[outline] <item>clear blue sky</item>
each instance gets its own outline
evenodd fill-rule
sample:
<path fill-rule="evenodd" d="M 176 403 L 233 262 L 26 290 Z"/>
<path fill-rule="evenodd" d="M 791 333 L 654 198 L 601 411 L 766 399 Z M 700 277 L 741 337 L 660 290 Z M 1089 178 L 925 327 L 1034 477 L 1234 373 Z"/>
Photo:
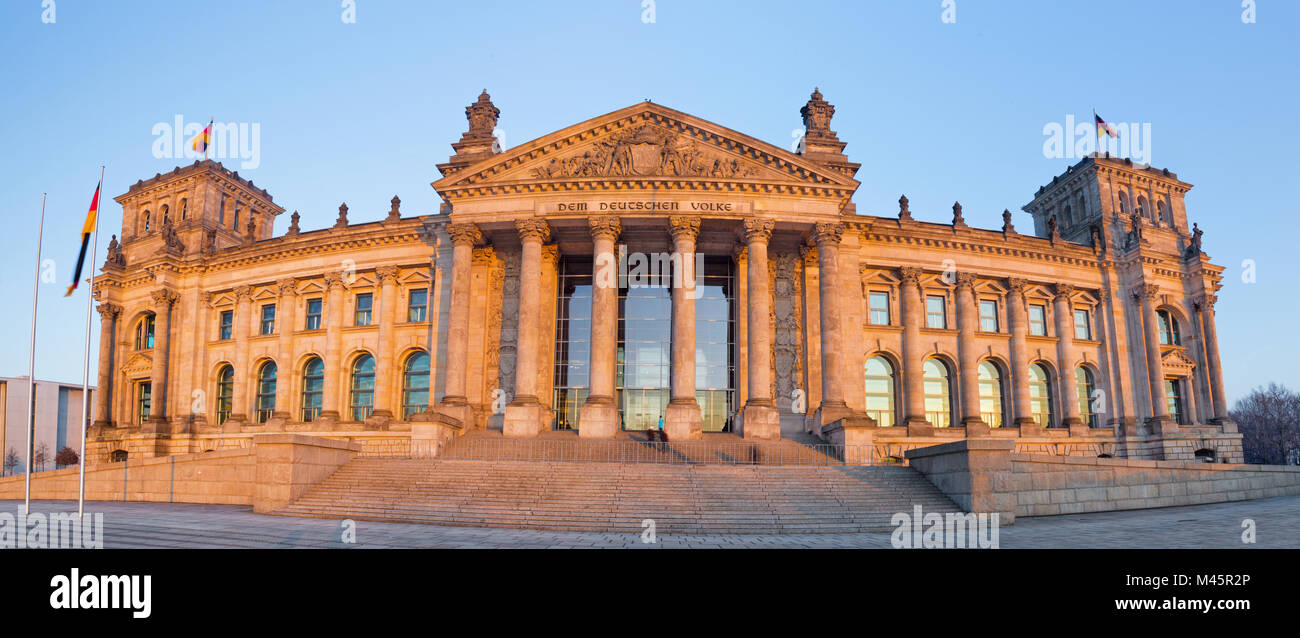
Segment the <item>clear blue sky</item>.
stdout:
<path fill-rule="evenodd" d="M 73 301 L 61 298 L 76 255 L 79 228 L 101 163 L 106 164 L 106 201 L 136 181 L 188 162 L 153 158 L 153 125 L 176 118 L 261 124 L 261 165 L 242 171 L 312 229 L 333 224 L 339 202 L 347 201 L 354 222 L 381 219 L 395 193 L 408 214 L 438 210 L 430 183 L 466 125 L 462 109 L 487 87 L 501 113 L 509 146 L 648 98 L 788 148 L 809 92 L 816 85 L 838 109 L 833 125 L 862 169 L 856 202 L 861 213 L 893 215 L 902 192 L 919 218 L 947 222 L 953 200 L 961 200 L 969 224 L 997 229 L 1003 208 L 1010 208 L 1023 229 L 1031 222 L 1018 208 L 1073 160 L 1044 158 L 1042 128 L 1072 115 L 1085 122 L 1094 107 L 1109 121 L 1152 123 L 1151 160 L 1195 185 L 1187 200 L 1189 216 L 1205 230 L 1205 251 L 1228 269 L 1217 312 L 1229 399 L 1272 380 L 1300 389 L 1295 276 L 1297 269 L 1296 120 L 1299 2 L 1258 0 L 1257 23 L 1244 25 L 1240 0 L 1102 1 L 956 0 L 956 23 L 943 23 L 941 0 L 746 2 L 658 0 L 654 24 L 643 24 L 641 0 L 419 2 L 356 0 L 356 23 L 344 24 L 340 0 L 130 1 L 57 0 L 54 24 L 42 23 L 41 0 L 11 0 L 0 4 L 0 141 L 0 201 L 4 201 L 0 291 L 7 305 L 0 348 L 0 375 L 25 375 L 37 220 L 42 192 L 49 192 L 45 254 L 56 261 L 58 282 L 42 285 L 37 378 L 80 380 L 85 287 Z M 104 237 L 120 229 L 120 207 L 109 200 L 103 208 Z M 1257 284 L 1241 283 L 1242 260 L 1257 263 Z"/>

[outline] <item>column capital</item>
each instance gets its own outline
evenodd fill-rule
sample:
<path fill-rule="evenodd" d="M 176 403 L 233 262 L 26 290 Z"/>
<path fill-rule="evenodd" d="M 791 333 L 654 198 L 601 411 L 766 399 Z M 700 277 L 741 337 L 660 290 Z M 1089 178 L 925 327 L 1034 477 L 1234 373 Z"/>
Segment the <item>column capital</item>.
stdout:
<path fill-rule="evenodd" d="M 296 289 L 298 281 L 296 278 L 291 277 L 278 280 L 276 284 L 277 290 L 280 296 L 291 296 L 296 294 Z"/>
<path fill-rule="evenodd" d="M 453 223 L 447 225 L 446 230 L 451 239 L 453 245 L 466 245 L 473 246 L 482 241 L 482 234 L 479 228 L 474 223 Z"/>
<path fill-rule="evenodd" d="M 838 245 L 841 241 L 844 230 L 843 224 L 837 223 L 817 223 L 814 227 L 812 235 L 814 240 L 818 246 L 827 246 Z"/>
<path fill-rule="evenodd" d="M 1196 309 L 1204 311 L 1213 311 L 1214 307 L 1217 302 L 1217 295 L 1210 293 L 1206 293 L 1195 298 L 1193 303 Z"/>
<path fill-rule="evenodd" d="M 669 231 L 674 241 L 684 239 L 688 239 L 693 242 L 697 239 L 701 222 L 701 218 L 697 217 L 677 216 L 673 216 L 669 218 L 670 227 Z"/>
<path fill-rule="evenodd" d="M 956 286 L 958 290 L 971 290 L 975 282 L 976 278 L 974 274 L 966 272 L 960 272 L 956 274 Z"/>
<path fill-rule="evenodd" d="M 1009 292 L 1013 294 L 1023 296 L 1028 284 L 1027 280 L 1020 278 L 1006 278 L 1006 284 Z"/>
<path fill-rule="evenodd" d="M 800 256 L 806 267 L 811 266 L 816 266 L 818 263 L 818 254 L 817 247 L 814 245 L 803 244 L 799 246 Z"/>
<path fill-rule="evenodd" d="M 398 268 L 394 266 L 381 266 L 376 268 L 376 275 L 381 284 L 395 283 L 398 275 Z"/>
<path fill-rule="evenodd" d="M 616 241 L 621 233 L 621 221 L 619 217 L 615 216 L 588 217 L 588 225 L 593 239 L 608 239 L 612 241 Z"/>
<path fill-rule="evenodd" d="M 235 286 L 232 292 L 236 298 L 237 302 L 241 302 L 247 299 L 251 296 L 251 287 L 246 285 Z"/>
<path fill-rule="evenodd" d="M 560 253 L 559 246 L 555 244 L 547 244 L 542 246 L 541 255 L 541 260 L 545 263 L 555 264 L 558 263 Z"/>
<path fill-rule="evenodd" d="M 332 271 L 324 274 L 323 278 L 327 289 L 340 289 L 344 287 L 347 276 L 344 271 Z"/>
<path fill-rule="evenodd" d="M 150 296 L 153 304 L 156 310 L 167 310 L 178 298 L 177 294 L 168 289 L 162 288 L 151 292 Z"/>
<path fill-rule="evenodd" d="M 1131 292 L 1134 297 L 1140 301 L 1150 299 L 1154 299 L 1159 296 L 1160 292 L 1159 287 L 1153 284 L 1141 284 L 1134 287 Z"/>
<path fill-rule="evenodd" d="M 761 218 L 748 218 L 743 221 L 743 236 L 746 243 L 762 242 L 766 243 L 770 241 L 771 235 L 775 224 L 774 220 Z"/>
<path fill-rule="evenodd" d="M 116 319 L 122 311 L 122 306 L 108 302 L 103 302 L 96 306 L 96 309 L 104 319 L 109 320 Z"/>
<path fill-rule="evenodd" d="M 1075 290 L 1075 285 L 1064 283 L 1058 283 L 1054 285 L 1054 300 L 1069 302 L 1071 296 Z"/>
<path fill-rule="evenodd" d="M 910 285 L 919 287 L 922 270 L 917 267 L 900 267 L 897 271 L 902 284 Z"/>
<path fill-rule="evenodd" d="M 521 241 L 526 241 L 535 240 L 540 243 L 544 243 L 549 239 L 551 230 L 549 224 L 543 219 L 530 219 L 516 220 L 515 225 L 520 237 Z"/>

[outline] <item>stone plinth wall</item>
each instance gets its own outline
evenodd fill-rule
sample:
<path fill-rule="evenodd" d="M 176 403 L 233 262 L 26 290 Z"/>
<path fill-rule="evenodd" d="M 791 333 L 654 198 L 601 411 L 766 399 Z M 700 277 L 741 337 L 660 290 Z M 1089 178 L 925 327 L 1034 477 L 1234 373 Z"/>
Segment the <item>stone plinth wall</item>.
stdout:
<path fill-rule="evenodd" d="M 86 500 L 94 500 L 203 503 L 208 504 L 252 504 L 255 457 L 250 449 L 232 449 L 167 457 L 160 457 L 88 466 L 86 470 Z M 33 499 L 74 500 L 78 498 L 79 468 L 72 468 L 34 473 L 31 479 L 31 495 Z M 0 479 L 0 499 L 20 500 L 24 498 L 25 477 L 21 474 Z"/>
<path fill-rule="evenodd" d="M 360 452 L 360 444 L 294 434 L 268 434 L 254 437 L 249 447 L 91 465 L 86 468 L 86 499 L 93 501 L 131 501 L 253 505 L 256 512 L 269 511 L 285 504 L 328 476 Z M 31 498 L 42 500 L 75 500 L 78 496 L 78 467 L 34 473 L 31 479 Z M 24 496 L 24 475 L 0 478 L 0 500 L 21 500 Z"/>
<path fill-rule="evenodd" d="M 1121 510 L 1212 503 L 1300 494 L 1300 467 L 1234 464 L 1218 464 L 1190 461 L 1152 461 L 1012 454 L 1011 462 L 1015 484 L 1017 515 L 1031 516 Z"/>
<path fill-rule="evenodd" d="M 905 451 L 907 462 L 968 512 L 1001 512 L 1003 522 L 1012 522 L 1016 516 L 1033 516 L 1191 505 L 1300 494 L 1300 467 L 1209 463 L 1193 461 L 1158 461 L 1014 453 L 1011 440 L 971 439 Z"/>

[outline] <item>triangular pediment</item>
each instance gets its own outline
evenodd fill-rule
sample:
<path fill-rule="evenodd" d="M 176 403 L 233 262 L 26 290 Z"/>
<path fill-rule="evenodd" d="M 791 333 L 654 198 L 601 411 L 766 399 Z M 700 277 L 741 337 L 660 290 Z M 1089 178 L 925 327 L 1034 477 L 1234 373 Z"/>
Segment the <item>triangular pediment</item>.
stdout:
<path fill-rule="evenodd" d="M 784 149 L 712 123 L 648 101 L 578 124 L 489 157 L 447 176 L 432 185 L 440 194 L 450 199 L 468 195 L 591 188 L 603 183 L 622 189 L 639 187 L 712 190 L 751 187 L 766 191 L 789 190 L 803 194 L 847 197 L 859 186 L 857 180 Z"/>
<path fill-rule="evenodd" d="M 121 368 L 122 373 L 129 378 L 133 378 L 150 374 L 152 370 L 152 356 L 143 352 L 137 352 L 131 354 L 123 364 Z"/>
<path fill-rule="evenodd" d="M 1166 372 L 1176 374 L 1190 374 L 1196 367 L 1195 361 L 1188 356 L 1181 348 L 1174 348 L 1162 354 L 1162 367 Z"/>

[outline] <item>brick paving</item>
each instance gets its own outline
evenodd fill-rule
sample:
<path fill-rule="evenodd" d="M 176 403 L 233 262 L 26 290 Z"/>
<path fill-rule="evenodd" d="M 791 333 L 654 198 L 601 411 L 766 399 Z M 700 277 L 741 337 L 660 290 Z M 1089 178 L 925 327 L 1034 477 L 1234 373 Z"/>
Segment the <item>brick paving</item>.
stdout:
<path fill-rule="evenodd" d="M 342 543 L 340 521 L 259 515 L 246 506 L 105 502 L 87 502 L 86 512 L 103 512 L 105 548 L 527 548 L 890 548 L 890 533 L 755 535 L 717 534 L 659 534 L 655 544 L 642 544 L 640 534 L 473 528 L 357 521 L 355 545 Z M 999 531 L 1001 548 L 1300 548 L 1300 495 L 1229 503 L 1131 511 L 1023 518 Z M 64 501 L 33 501 L 33 512 L 75 512 L 75 504 Z M 1255 520 L 1257 544 L 1249 545 L 1241 543 L 1243 519 Z M 18 512 L 22 501 L 0 501 L 0 512 Z"/>

